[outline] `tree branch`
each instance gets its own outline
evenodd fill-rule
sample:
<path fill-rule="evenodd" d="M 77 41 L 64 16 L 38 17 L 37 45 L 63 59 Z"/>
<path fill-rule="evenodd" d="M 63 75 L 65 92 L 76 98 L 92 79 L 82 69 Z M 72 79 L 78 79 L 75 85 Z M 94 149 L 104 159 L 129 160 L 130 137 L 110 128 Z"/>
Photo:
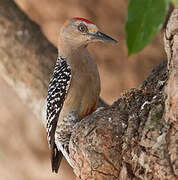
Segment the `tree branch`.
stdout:
<path fill-rule="evenodd" d="M 172 174 L 178 179 L 178 160 L 177 153 L 178 149 L 177 145 L 178 129 L 177 123 L 178 123 L 178 75 L 178 8 L 173 11 L 173 12 L 168 23 L 166 31 L 164 38 L 165 42 L 165 49 L 167 54 L 168 60 L 169 79 L 168 82 L 166 89 L 167 98 L 165 104 L 165 120 L 169 127 L 169 131 L 166 137 L 167 149 L 168 156 L 169 162 L 171 169 Z"/>
<path fill-rule="evenodd" d="M 57 52 L 56 48 L 51 44 L 47 40 L 42 33 L 38 25 L 33 22 L 17 7 L 13 1 L 9 0 L 0 0 L 0 32 L 1 36 L 0 47 L 0 53 L 1 59 L 0 64 L 1 74 L 9 83 L 16 91 L 26 105 L 35 113 L 38 118 L 41 118 L 42 106 L 43 108 L 45 98 L 47 94 L 47 89 L 50 77 L 55 63 L 56 62 Z"/>
<path fill-rule="evenodd" d="M 165 46 L 168 56 L 168 67 L 170 76 L 168 77 L 167 65 L 166 61 L 155 67 L 148 77 L 138 89 L 132 89 L 127 92 L 110 107 L 106 108 L 94 113 L 83 120 L 76 126 L 71 138 L 70 145 L 70 154 L 74 164 L 74 171 L 78 178 L 83 180 L 90 179 L 109 180 L 124 179 L 176 179 L 178 175 L 177 164 L 176 145 L 177 128 L 176 124 L 178 119 L 178 69 L 178 9 L 175 9 L 172 15 L 167 26 Z M 166 100 L 166 95 L 169 97 Z M 165 86 L 166 88 L 166 94 L 165 93 Z"/>
<path fill-rule="evenodd" d="M 156 67 L 144 82 L 139 89 L 133 89 L 127 92 L 111 106 L 100 110 L 94 113 L 83 120 L 76 126 L 71 138 L 70 145 L 70 149 L 71 157 L 74 163 L 74 171 L 79 179 L 107 179 L 111 180 L 120 179 L 176 179 L 178 174 L 177 170 L 176 141 L 177 132 L 176 121 L 178 118 L 178 94 L 177 82 L 178 43 L 177 36 L 178 38 L 177 28 L 178 10 L 176 9 L 173 13 L 168 24 L 165 39 L 166 50 L 168 55 L 168 62 L 169 76 L 168 78 L 167 66 L 165 62 Z M 43 109 L 49 81 L 57 56 L 57 50 L 46 39 L 41 32 L 38 26 L 28 19 L 11 0 L 0 0 L 0 32 L 1 36 L 0 47 L 0 55 L 1 59 L 0 64 L 1 75 L 6 79 L 22 100 L 35 114 L 40 119 L 43 113 Z M 166 94 L 164 91 L 166 86 Z"/>

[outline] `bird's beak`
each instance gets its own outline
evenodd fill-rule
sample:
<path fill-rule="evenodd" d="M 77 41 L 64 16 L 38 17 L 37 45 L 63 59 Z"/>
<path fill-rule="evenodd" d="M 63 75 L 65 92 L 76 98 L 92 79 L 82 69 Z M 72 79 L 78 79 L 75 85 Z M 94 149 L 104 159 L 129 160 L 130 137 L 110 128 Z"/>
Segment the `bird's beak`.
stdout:
<path fill-rule="evenodd" d="M 93 33 L 89 33 L 89 35 L 91 38 L 91 40 L 98 41 L 106 42 L 113 43 L 117 43 L 117 41 L 107 35 L 103 33 L 98 31 L 99 32 Z"/>

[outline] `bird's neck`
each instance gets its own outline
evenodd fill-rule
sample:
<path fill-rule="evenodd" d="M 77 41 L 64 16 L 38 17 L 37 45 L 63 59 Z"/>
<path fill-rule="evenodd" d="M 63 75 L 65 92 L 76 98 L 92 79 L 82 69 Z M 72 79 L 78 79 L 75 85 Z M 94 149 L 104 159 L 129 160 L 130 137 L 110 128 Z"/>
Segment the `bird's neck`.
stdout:
<path fill-rule="evenodd" d="M 77 54 L 80 54 L 82 52 L 87 51 L 87 45 L 75 44 L 68 42 L 64 40 L 62 41 L 60 40 L 58 44 L 58 52 L 60 56 L 67 59 L 69 57 L 73 54 L 79 53 Z"/>

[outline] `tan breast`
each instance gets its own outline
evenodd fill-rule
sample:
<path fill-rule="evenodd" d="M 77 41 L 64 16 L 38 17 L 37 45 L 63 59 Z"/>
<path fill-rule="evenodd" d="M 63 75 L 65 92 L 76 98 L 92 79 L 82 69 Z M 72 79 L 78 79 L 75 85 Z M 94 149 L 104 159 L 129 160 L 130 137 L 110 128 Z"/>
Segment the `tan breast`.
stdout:
<path fill-rule="evenodd" d="M 63 120 L 63 119 L 69 112 L 73 111 L 73 110 L 78 112 L 79 116 L 80 120 L 81 119 L 90 114 L 95 110 L 98 102 L 100 91 L 100 82 L 99 73 L 95 62 L 91 57 L 86 48 L 86 52 L 82 50 L 82 53 L 78 52 L 73 53 L 72 56 L 69 57 L 68 62 L 70 64 L 72 71 L 72 77 L 69 89 L 62 109 L 59 118 L 59 122 Z"/>

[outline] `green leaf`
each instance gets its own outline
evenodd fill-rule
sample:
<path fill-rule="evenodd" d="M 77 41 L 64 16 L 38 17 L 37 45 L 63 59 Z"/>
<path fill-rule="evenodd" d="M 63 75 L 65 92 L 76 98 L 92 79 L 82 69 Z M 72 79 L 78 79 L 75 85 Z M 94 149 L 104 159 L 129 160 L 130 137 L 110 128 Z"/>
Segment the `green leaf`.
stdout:
<path fill-rule="evenodd" d="M 178 7 L 178 0 L 171 0 L 175 7 Z"/>
<path fill-rule="evenodd" d="M 157 33 L 161 28 L 163 24 L 168 11 L 169 0 L 130 0 L 130 2 L 128 6 L 127 15 L 127 19 L 125 27 L 128 51 L 128 56 L 129 56 L 140 51 L 141 50 L 154 38 Z"/>

